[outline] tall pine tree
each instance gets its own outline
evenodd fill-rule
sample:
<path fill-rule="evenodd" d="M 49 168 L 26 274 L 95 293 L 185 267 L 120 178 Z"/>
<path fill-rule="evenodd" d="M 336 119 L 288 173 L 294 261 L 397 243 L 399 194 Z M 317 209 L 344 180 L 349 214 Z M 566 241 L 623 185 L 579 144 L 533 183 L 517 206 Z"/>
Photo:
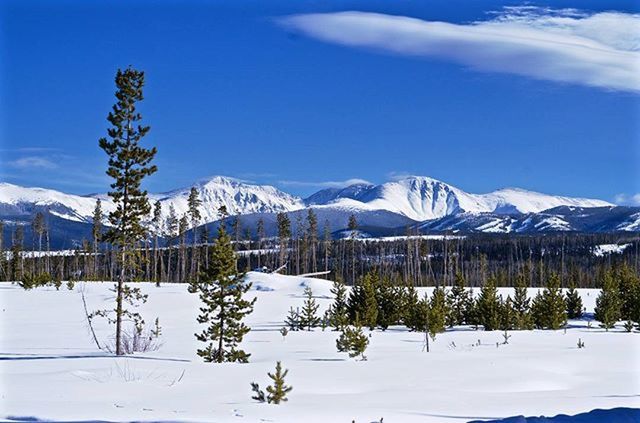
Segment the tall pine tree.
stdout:
<path fill-rule="evenodd" d="M 117 101 L 107 118 L 111 126 L 108 130 L 108 138 L 101 138 L 98 143 L 109 157 L 107 173 L 113 180 L 109 194 L 116 208 L 109 214 L 110 227 L 106 234 L 106 239 L 118 248 L 120 263 L 120 272 L 116 288 L 116 298 L 115 319 L 116 326 L 115 347 L 116 356 L 123 354 L 122 345 L 122 322 L 125 311 L 123 307 L 124 295 L 132 290 L 125 290 L 125 281 L 132 271 L 134 266 L 135 244 L 145 236 L 145 229 L 141 221 L 151 212 L 146 190 L 141 189 L 143 179 L 157 171 L 157 167 L 150 164 L 156 154 L 156 148 L 146 149 L 140 145 L 140 141 L 149 132 L 150 127 L 141 125 L 142 116 L 136 109 L 136 103 L 143 100 L 144 73 L 128 67 L 125 71 L 118 70 L 115 79 L 117 90 L 115 94 Z"/>

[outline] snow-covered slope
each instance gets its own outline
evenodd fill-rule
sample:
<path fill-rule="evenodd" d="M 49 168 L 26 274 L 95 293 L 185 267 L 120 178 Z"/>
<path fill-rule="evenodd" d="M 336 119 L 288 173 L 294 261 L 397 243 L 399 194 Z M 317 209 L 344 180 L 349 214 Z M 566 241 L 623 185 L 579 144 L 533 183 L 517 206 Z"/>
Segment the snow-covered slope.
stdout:
<path fill-rule="evenodd" d="M 203 222 L 210 222 L 219 219 L 217 212 L 220 206 L 225 206 L 230 214 L 271 213 L 296 210 L 304 207 L 302 200 L 270 186 L 251 185 L 232 178 L 218 176 L 199 182 L 193 185 L 198 189 L 202 203 L 200 210 Z M 109 197 L 103 194 L 88 196 L 81 196 L 62 193 L 58 191 L 40 188 L 29 188 L 0 182 L 0 210 L 4 214 L 32 213 L 33 209 L 46 209 L 57 216 L 74 221 L 90 221 L 98 197 L 102 200 L 103 211 L 108 212 L 114 208 Z M 173 205 L 178 216 L 185 214 L 188 208 L 187 202 L 190 187 L 159 194 L 150 194 L 150 202 L 160 201 L 164 216 L 168 213 L 170 206 Z"/>
<path fill-rule="evenodd" d="M 431 220 L 462 213 L 474 213 L 517 214 L 538 213 L 544 210 L 560 206 L 591 207 L 612 206 L 608 202 L 600 200 L 554 196 L 514 188 L 504 189 L 485 194 L 471 194 L 453 186 L 429 177 L 413 176 L 407 178 L 378 185 L 356 185 L 340 190 L 325 190 L 315 194 L 307 199 L 307 204 L 341 205 L 346 202 L 351 208 L 358 207 L 367 210 L 382 209 L 401 214 L 417 221 Z"/>
<path fill-rule="evenodd" d="M 81 222 L 90 220 L 96 203 L 96 198 L 63 193 L 58 191 L 48 189 L 24 187 L 2 182 L 0 185 L 0 210 L 4 214 L 29 214 L 35 209 L 41 208 L 46 209 L 52 214 L 68 220 Z M 103 208 L 107 213 L 114 207 L 108 202 L 104 202 Z"/>
<path fill-rule="evenodd" d="M 304 208 L 304 204 L 301 199 L 281 191 L 271 186 L 263 185 L 254 185 L 245 183 L 232 178 L 217 176 L 210 179 L 199 182 L 194 185 L 198 191 L 202 204 L 200 210 L 203 222 L 211 222 L 219 219 L 218 210 L 220 206 L 225 206 L 230 215 L 257 213 L 274 213 L 291 211 Z M 188 209 L 187 201 L 191 187 L 156 195 L 151 195 L 152 201 L 160 200 L 164 212 L 166 213 L 172 204 L 179 216 L 186 213 Z"/>

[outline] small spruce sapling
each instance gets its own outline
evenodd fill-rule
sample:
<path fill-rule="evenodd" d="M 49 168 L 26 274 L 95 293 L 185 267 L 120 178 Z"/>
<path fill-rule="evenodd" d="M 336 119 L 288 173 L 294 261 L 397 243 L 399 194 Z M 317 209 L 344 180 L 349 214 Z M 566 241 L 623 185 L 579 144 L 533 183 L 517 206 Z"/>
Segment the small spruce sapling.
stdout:
<path fill-rule="evenodd" d="M 276 365 L 276 370 L 275 374 L 269 373 L 268 372 L 268 376 L 273 380 L 273 385 L 267 387 L 266 390 L 268 393 L 267 399 L 268 403 L 278 404 L 281 402 L 286 402 L 287 400 L 286 395 L 294 389 L 290 386 L 285 385 L 285 381 L 284 378 L 288 375 L 288 370 L 282 370 L 281 362 L 279 360 Z"/>
<path fill-rule="evenodd" d="M 320 318 L 318 318 L 317 313 L 319 306 L 313 297 L 313 293 L 310 287 L 305 287 L 304 294 L 306 297 L 305 301 L 303 305 L 302 311 L 299 317 L 299 323 L 301 328 L 306 328 L 309 332 L 313 328 L 317 327 L 320 323 Z"/>
<path fill-rule="evenodd" d="M 300 313 L 299 308 L 293 309 L 293 307 L 291 307 L 287 316 L 285 320 L 285 323 L 291 331 L 296 331 L 300 330 L 301 326 L 300 321 Z"/>
<path fill-rule="evenodd" d="M 339 352 L 348 352 L 350 359 L 360 355 L 362 361 L 366 361 L 366 356 L 364 354 L 369 343 L 368 337 L 363 333 L 361 325 L 358 318 L 356 316 L 356 322 L 354 327 L 347 326 L 343 330 L 336 342 L 336 347 Z"/>

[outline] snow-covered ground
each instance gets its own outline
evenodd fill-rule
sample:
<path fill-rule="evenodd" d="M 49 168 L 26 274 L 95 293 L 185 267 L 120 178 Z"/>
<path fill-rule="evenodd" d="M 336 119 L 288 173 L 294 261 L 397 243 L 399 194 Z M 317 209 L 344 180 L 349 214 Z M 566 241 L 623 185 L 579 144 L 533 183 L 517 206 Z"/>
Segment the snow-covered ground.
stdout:
<path fill-rule="evenodd" d="M 600 257 L 611 254 L 619 254 L 623 253 L 625 249 L 633 244 L 628 243 L 626 244 L 603 244 L 595 246 L 593 252 L 594 255 Z"/>
<path fill-rule="evenodd" d="M 292 332 L 284 339 L 278 331 L 290 306 L 301 306 L 303 286 L 310 285 L 323 309 L 330 304 L 330 282 L 317 279 L 250 273 L 254 286 L 249 294 L 258 298 L 254 313 L 247 319 L 252 328 L 241 347 L 252 354 L 249 364 L 207 364 L 194 353 L 200 345 L 192 335 L 200 329 L 195 320 L 199 303 L 197 295 L 187 293 L 186 285 L 167 284 L 157 289 L 153 284 L 139 284 L 149 295 L 149 301 L 141 310 L 149 323 L 159 316 L 162 329 L 162 346 L 158 351 L 117 358 L 96 349 L 87 330 L 79 289 L 83 285 L 90 310 L 112 305 L 111 283 L 77 284 L 74 290 L 47 288 L 26 291 L 8 283 L 0 284 L 0 378 L 1 384 L 0 419 L 9 417 L 63 420 L 140 420 L 242 422 L 374 422 L 456 422 L 521 415 L 575 414 L 597 408 L 640 407 L 640 335 L 616 329 L 608 333 L 583 321 L 570 321 L 569 330 L 513 332 L 508 345 L 495 345 L 503 340 L 501 332 L 486 332 L 460 328 L 438 335 L 429 353 L 423 352 L 423 335 L 398 328 L 372 332 L 366 361 L 356 361 L 335 350 L 336 331 Z M 260 404 L 251 400 L 250 382 L 254 381 L 265 387 L 278 359 L 290 370 L 287 380 L 293 387 L 289 402 L 279 405 Z M 589 312 L 593 310 L 597 290 L 580 291 Z M 101 324 L 97 332 L 102 341 L 111 335 L 111 328 Z M 587 348 L 577 349 L 578 337 L 584 341 Z"/>

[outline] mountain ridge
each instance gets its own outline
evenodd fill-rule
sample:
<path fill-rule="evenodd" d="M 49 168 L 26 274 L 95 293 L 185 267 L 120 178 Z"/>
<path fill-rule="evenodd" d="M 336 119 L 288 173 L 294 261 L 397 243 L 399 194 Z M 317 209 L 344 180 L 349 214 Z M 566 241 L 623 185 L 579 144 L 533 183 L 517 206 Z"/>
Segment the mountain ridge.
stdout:
<path fill-rule="evenodd" d="M 458 232 L 465 233 L 537 233 L 560 231 L 580 231 L 591 232 L 640 231 L 640 208 L 616 206 L 601 200 L 548 195 L 518 188 L 504 188 L 484 194 L 468 193 L 452 185 L 427 177 L 410 177 L 381 184 L 354 184 L 346 187 L 321 190 L 304 199 L 287 193 L 269 185 L 256 185 L 233 178 L 218 176 L 197 181 L 194 185 L 198 190 L 203 203 L 200 209 L 203 226 L 219 221 L 218 208 L 224 205 L 231 215 L 243 215 L 243 227 L 253 231 L 258 219 L 263 218 L 268 233 L 275 234 L 275 214 L 282 212 L 289 214 L 294 231 L 305 219 L 307 209 L 315 210 L 320 228 L 327 222 L 332 232 L 337 233 L 345 228 L 350 215 L 355 215 L 360 225 L 370 233 L 403 235 L 409 229 L 422 233 Z M 89 231 L 96 199 L 101 198 L 104 216 L 115 207 L 106 194 L 76 195 L 49 189 L 24 187 L 0 181 L 0 220 L 5 221 L 5 239 L 11 240 L 9 226 L 26 225 L 27 232 L 35 213 L 44 212 L 52 215 L 50 222 L 58 237 L 57 244 L 67 247 L 80 243 Z M 190 187 L 149 194 L 150 203 L 160 202 L 164 218 L 172 205 L 179 217 L 187 212 Z"/>

